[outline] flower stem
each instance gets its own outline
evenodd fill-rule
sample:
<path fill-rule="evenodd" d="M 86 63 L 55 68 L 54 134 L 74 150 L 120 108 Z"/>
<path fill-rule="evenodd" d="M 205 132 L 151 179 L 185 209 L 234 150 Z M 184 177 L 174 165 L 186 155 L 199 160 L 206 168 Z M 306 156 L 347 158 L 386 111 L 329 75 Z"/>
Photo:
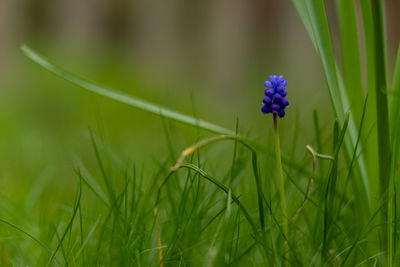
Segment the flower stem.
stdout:
<path fill-rule="evenodd" d="M 274 135 L 275 133 L 275 147 L 276 159 L 279 177 L 279 186 L 281 205 L 283 224 L 283 229 L 286 240 L 287 241 L 289 240 L 288 231 L 288 220 L 286 204 L 284 182 L 282 165 L 281 156 L 280 145 L 279 134 L 278 125 L 277 114 L 273 112 Z M 288 245 L 287 243 L 287 247 L 288 249 Z M 286 257 L 288 254 L 287 252 Z"/>

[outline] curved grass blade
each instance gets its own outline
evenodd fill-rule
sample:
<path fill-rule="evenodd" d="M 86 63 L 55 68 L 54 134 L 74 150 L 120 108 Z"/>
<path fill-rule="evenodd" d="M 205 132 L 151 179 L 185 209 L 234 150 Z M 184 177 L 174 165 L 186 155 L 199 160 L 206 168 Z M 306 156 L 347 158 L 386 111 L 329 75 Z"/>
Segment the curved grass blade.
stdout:
<path fill-rule="evenodd" d="M 196 151 L 201 147 L 217 142 L 225 140 L 233 140 L 240 143 L 252 152 L 252 166 L 256 183 L 258 199 L 259 209 L 259 214 L 260 224 L 264 232 L 265 225 L 264 220 L 263 202 L 262 204 L 263 195 L 260 177 L 259 175 L 257 155 L 255 148 L 244 139 L 238 136 L 226 135 L 217 135 L 219 136 L 214 136 L 201 140 L 194 145 L 190 146 L 184 150 L 174 166 L 171 168 L 171 172 L 168 175 L 164 180 L 159 189 L 157 197 L 156 204 L 157 205 L 160 196 L 161 188 L 168 180 L 172 174 L 174 172 L 179 169 L 182 164 L 183 164 L 184 160 L 188 155 L 192 154 Z"/>
<path fill-rule="evenodd" d="M 190 169 L 198 173 L 202 177 L 212 183 L 227 194 L 229 194 L 230 190 L 230 189 L 221 183 L 217 180 L 207 174 L 206 172 L 199 168 L 195 165 L 188 163 L 182 163 L 179 167 L 179 168 L 183 168 Z M 255 234 L 259 233 L 258 232 L 256 225 L 252 219 L 250 215 L 246 209 L 242 204 L 237 196 L 236 196 L 231 193 L 231 198 L 240 209 L 249 223 L 251 227 Z"/>
<path fill-rule="evenodd" d="M 16 225 L 12 223 L 0 218 L 0 222 L 1 222 L 8 225 L 13 228 L 24 234 L 30 238 L 38 244 L 43 248 L 49 253 L 50 253 L 51 255 L 52 251 L 38 239 L 32 235 Z"/>
<path fill-rule="evenodd" d="M 215 124 L 202 120 L 196 118 L 167 108 L 150 102 L 137 97 L 135 97 L 119 91 L 101 86 L 79 77 L 55 65 L 26 45 L 21 45 L 21 49 L 26 56 L 34 62 L 52 73 L 76 85 L 92 92 L 115 100 L 140 109 L 159 115 L 193 126 L 198 127 L 216 133 L 220 133 L 234 135 L 235 132 Z"/>

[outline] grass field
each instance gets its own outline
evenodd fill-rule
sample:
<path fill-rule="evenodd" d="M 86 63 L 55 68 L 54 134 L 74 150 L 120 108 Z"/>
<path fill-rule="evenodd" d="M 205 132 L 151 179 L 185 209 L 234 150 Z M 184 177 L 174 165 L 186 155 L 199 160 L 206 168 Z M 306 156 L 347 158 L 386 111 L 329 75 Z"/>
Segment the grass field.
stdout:
<path fill-rule="evenodd" d="M 313 82 L 294 75 L 286 76 L 289 104 L 285 117 L 274 122 L 273 115 L 260 113 L 264 89 L 263 84 L 269 75 L 285 70 L 284 64 L 272 73 L 257 69 L 242 86 L 259 89 L 231 96 L 186 90 L 189 80 L 165 81 L 167 85 L 179 88 L 172 96 L 167 89 L 160 97 L 162 82 L 144 78 L 145 70 L 133 68 L 132 73 L 124 72 L 118 64 L 94 57 L 91 62 L 74 63 L 73 59 L 37 46 L 21 45 L 21 64 L 29 66 L 17 86 L 24 88 L 25 101 L 16 101 L 12 93 L 5 95 L 0 120 L 3 152 L 1 157 L 0 230 L 0 266 L 396 266 L 400 264 L 398 223 L 399 219 L 400 131 L 400 48 L 393 66 L 388 66 L 387 45 L 385 34 L 385 14 L 382 0 L 358 1 L 337 0 L 335 13 L 339 22 L 339 36 L 333 36 L 323 0 L 292 0 L 294 5 L 308 33 L 321 62 L 323 80 L 316 74 Z M 80 76 L 92 68 L 90 76 L 96 83 Z M 340 39 L 340 53 L 335 49 L 333 39 Z M 103 86 L 103 73 L 107 73 L 109 87 Z M 326 88 L 324 93 L 313 92 L 313 88 Z"/>

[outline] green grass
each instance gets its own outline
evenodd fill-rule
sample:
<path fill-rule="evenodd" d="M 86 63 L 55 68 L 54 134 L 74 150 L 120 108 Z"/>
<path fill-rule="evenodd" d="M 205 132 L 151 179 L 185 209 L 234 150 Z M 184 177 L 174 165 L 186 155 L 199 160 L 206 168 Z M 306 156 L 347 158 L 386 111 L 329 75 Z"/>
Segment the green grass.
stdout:
<path fill-rule="evenodd" d="M 0 262 L 2 266 L 267 266 L 397 266 L 399 262 L 398 228 L 399 198 L 400 127 L 396 121 L 400 116 L 400 46 L 398 52 L 392 83 L 388 83 L 384 31 L 382 1 L 360 1 L 362 25 L 358 25 L 357 12 L 353 1 L 337 0 L 336 14 L 339 22 L 341 60 L 334 52 L 331 33 L 324 1 L 308 0 L 292 0 L 320 57 L 336 120 L 326 122 L 325 110 L 314 111 L 312 137 L 299 130 L 302 121 L 288 128 L 290 122 L 284 119 L 279 121 L 280 127 L 292 130 L 281 138 L 282 162 L 274 154 L 271 118 L 265 118 L 262 128 L 268 128 L 267 135 L 250 134 L 236 123 L 236 129 L 232 130 L 194 115 L 188 115 L 141 98 L 93 83 L 59 67 L 26 45 L 21 47 L 24 54 L 36 64 L 76 86 L 147 112 L 161 118 L 162 129 L 156 136 L 165 140 L 166 152 L 145 160 L 146 166 L 137 165 L 115 152 L 104 140 L 102 130 L 88 131 L 96 166 L 77 155 L 73 156 L 75 179 L 69 181 L 76 189 L 66 205 L 47 200 L 46 189 L 51 180 L 46 173 L 31 188 L 25 206 L 13 205 L 11 200 L 1 199 L 0 232 L 9 234 L 0 238 Z M 181 136 L 171 125 L 171 120 L 185 124 L 196 132 L 194 143 L 182 142 Z M 38 214 L 26 221 L 38 198 L 43 198 Z M 358 30 L 359 26 L 363 27 L 365 38 L 361 48 Z M 368 63 L 363 71 L 362 58 Z M 285 208 L 281 207 L 282 199 L 286 200 Z"/>

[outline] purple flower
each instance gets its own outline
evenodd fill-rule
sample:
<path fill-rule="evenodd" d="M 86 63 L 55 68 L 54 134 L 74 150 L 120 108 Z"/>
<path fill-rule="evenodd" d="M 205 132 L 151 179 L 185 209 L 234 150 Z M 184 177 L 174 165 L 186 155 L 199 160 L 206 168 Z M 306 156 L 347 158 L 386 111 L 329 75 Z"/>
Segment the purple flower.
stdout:
<path fill-rule="evenodd" d="M 276 113 L 281 119 L 286 115 L 285 110 L 289 103 L 288 99 L 286 98 L 287 92 L 286 88 L 287 82 L 281 74 L 280 76 L 274 75 L 270 75 L 268 80 L 264 82 L 265 87 L 267 87 L 264 92 L 265 96 L 263 99 L 263 105 L 260 111 L 264 114 L 271 113 Z"/>

